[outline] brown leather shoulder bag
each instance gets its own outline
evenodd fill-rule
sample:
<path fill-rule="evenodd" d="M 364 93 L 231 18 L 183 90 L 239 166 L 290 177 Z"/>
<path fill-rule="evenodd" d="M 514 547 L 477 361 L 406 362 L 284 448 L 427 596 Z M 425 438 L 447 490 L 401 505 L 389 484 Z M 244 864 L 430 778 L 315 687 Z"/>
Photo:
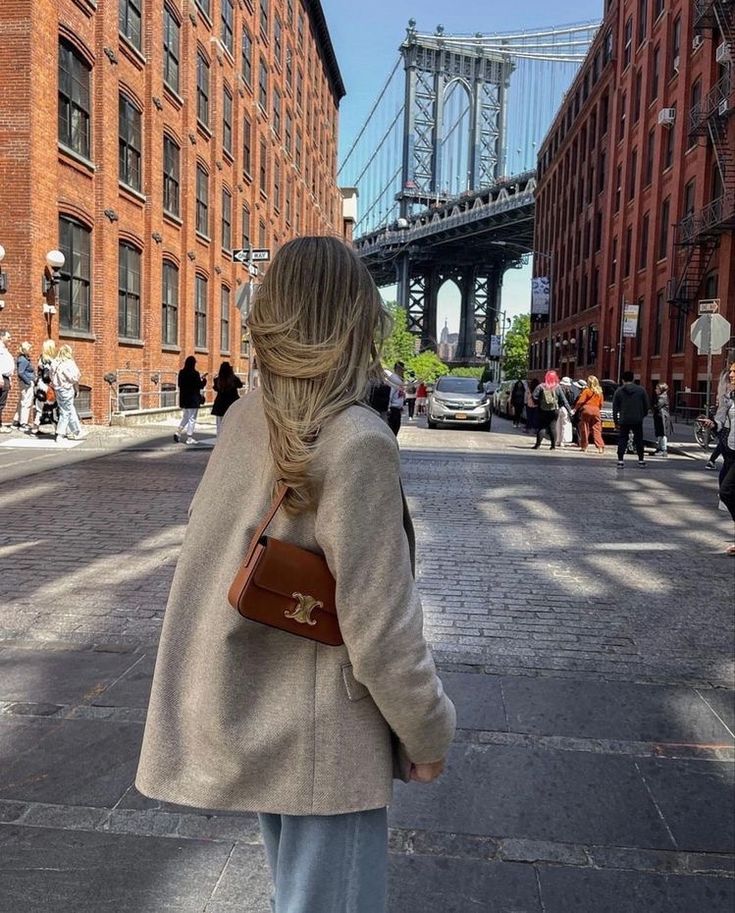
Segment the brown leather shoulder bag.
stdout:
<path fill-rule="evenodd" d="M 269 537 L 265 533 L 287 494 L 288 488 L 281 485 L 263 521 L 251 539 L 245 558 L 230 587 L 227 597 L 230 603 L 244 618 L 331 646 L 341 646 L 343 642 L 336 611 L 335 581 L 323 556 L 290 543 Z"/>

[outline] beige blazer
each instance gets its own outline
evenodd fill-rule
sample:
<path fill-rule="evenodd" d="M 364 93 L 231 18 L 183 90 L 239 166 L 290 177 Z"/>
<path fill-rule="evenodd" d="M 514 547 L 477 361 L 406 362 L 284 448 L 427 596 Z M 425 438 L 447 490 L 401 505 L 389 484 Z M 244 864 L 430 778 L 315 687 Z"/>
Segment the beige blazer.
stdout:
<path fill-rule="evenodd" d="M 274 475 L 260 393 L 255 391 L 231 407 L 195 497 L 164 620 L 136 785 L 143 795 L 194 807 L 290 814 L 333 814 L 383 807 L 392 801 L 393 729 L 413 761 L 428 762 L 443 758 L 454 735 L 456 711 L 444 692 L 422 632 L 422 610 L 412 571 L 410 542 L 413 534 L 400 487 L 398 447 L 392 433 L 373 410 L 355 405 L 330 421 L 321 433 L 313 470 L 319 493 L 317 510 L 292 519 L 279 510 L 268 534 L 324 554 L 337 582 L 336 603 L 345 646 L 332 648 L 243 619 L 227 602 L 227 592 L 251 537 L 270 503 Z"/>

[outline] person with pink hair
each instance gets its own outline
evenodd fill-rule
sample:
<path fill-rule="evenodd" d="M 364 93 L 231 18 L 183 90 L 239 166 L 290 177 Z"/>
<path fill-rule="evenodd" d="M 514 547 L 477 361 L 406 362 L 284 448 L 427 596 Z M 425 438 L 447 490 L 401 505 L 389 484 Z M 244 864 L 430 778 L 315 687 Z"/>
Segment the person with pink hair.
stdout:
<path fill-rule="evenodd" d="M 556 449 L 556 424 L 560 409 L 569 409 L 568 403 L 561 388 L 559 378 L 555 371 L 550 370 L 545 373 L 544 382 L 537 387 L 533 394 L 533 398 L 538 405 L 538 424 L 536 441 L 532 449 L 539 449 L 545 432 L 547 432 L 551 442 L 551 450 Z"/>

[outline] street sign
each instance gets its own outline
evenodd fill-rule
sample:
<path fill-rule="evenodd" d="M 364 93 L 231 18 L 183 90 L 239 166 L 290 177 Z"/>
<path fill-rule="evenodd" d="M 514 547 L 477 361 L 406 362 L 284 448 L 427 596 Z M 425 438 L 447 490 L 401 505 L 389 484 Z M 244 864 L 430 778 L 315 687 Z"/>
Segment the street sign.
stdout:
<path fill-rule="evenodd" d="M 638 336 L 638 323 L 640 306 L 637 304 L 625 304 L 623 312 L 623 326 L 622 333 L 623 337 L 634 338 Z"/>
<path fill-rule="evenodd" d="M 700 355 L 720 354 L 723 345 L 727 343 L 731 336 L 731 325 L 724 317 L 715 313 L 705 313 L 693 322 L 690 332 L 690 336 Z"/>
<path fill-rule="evenodd" d="M 233 259 L 237 262 L 244 264 L 248 262 L 250 250 L 248 249 L 234 249 L 232 252 Z"/>
<path fill-rule="evenodd" d="M 713 299 L 700 299 L 699 302 L 698 311 L 699 315 L 718 313 L 720 305 L 720 298 L 715 298 Z"/>
<path fill-rule="evenodd" d="M 252 249 L 251 256 L 252 261 L 270 261 L 270 249 Z"/>
<path fill-rule="evenodd" d="M 256 277 L 259 275 L 259 271 L 258 267 L 252 264 L 248 263 L 248 272 L 251 277 Z"/>

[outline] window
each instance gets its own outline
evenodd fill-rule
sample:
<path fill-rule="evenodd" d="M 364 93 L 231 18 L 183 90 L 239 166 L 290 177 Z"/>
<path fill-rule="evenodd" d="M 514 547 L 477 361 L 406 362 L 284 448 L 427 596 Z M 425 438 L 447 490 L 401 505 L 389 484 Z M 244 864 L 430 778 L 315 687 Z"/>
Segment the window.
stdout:
<path fill-rule="evenodd" d="M 658 19 L 663 12 L 665 3 L 665 0 L 654 0 L 654 6 L 653 4 L 654 14 L 654 20 Z"/>
<path fill-rule="evenodd" d="M 252 88 L 252 38 L 246 27 L 243 31 L 242 42 L 242 77 L 245 83 Z"/>
<path fill-rule="evenodd" d="M 660 45 L 656 45 L 653 51 L 651 67 L 651 89 L 650 100 L 652 101 L 658 97 L 659 91 L 660 63 L 661 52 L 660 51 Z"/>
<path fill-rule="evenodd" d="M 690 117 L 689 122 L 694 123 L 698 120 L 701 114 L 701 107 L 702 83 L 700 76 L 693 84 L 691 88 L 690 101 Z M 687 148 L 691 148 L 697 144 L 697 135 L 691 132 L 688 136 L 688 144 Z"/>
<path fill-rule="evenodd" d="M 684 217 L 692 215 L 695 210 L 696 178 L 693 178 L 685 185 L 683 197 L 683 211 Z"/>
<path fill-rule="evenodd" d="M 597 187 L 598 193 L 602 193 L 605 187 L 606 173 L 607 155 L 604 149 L 600 154 L 597 175 L 598 180 Z"/>
<path fill-rule="evenodd" d="M 607 91 L 603 96 L 600 102 L 600 136 L 603 137 L 608 132 L 609 106 L 609 96 Z"/>
<path fill-rule="evenodd" d="M 285 200 L 285 215 L 286 223 L 290 225 L 292 218 L 291 206 L 292 186 L 291 178 L 289 176 L 286 181 Z"/>
<path fill-rule="evenodd" d="M 242 231 L 241 244 L 242 248 L 248 248 L 250 245 L 250 211 L 247 205 L 243 205 L 242 212 Z"/>
<path fill-rule="evenodd" d="M 628 226 L 626 230 L 625 238 L 624 257 L 623 276 L 626 277 L 630 275 L 632 251 L 632 226 Z"/>
<path fill-rule="evenodd" d="M 233 100 L 232 95 L 228 88 L 224 86 L 223 95 L 223 150 L 232 155 L 232 120 Z"/>
<path fill-rule="evenodd" d="M 628 17 L 625 23 L 624 29 L 623 46 L 623 70 L 630 64 L 632 55 L 632 42 L 633 28 L 632 17 Z"/>
<path fill-rule="evenodd" d="M 287 12 L 287 22 L 291 27 L 293 24 L 293 19 L 294 7 L 293 0 L 287 0 L 286 6 Z"/>
<path fill-rule="evenodd" d="M 119 0 L 119 31 L 136 49 L 141 50 L 141 12 L 142 0 Z"/>
<path fill-rule="evenodd" d="M 631 153 L 629 173 L 628 193 L 627 198 L 629 201 L 633 199 L 635 195 L 637 174 L 637 165 L 638 153 L 637 148 L 634 148 Z"/>
<path fill-rule="evenodd" d="M 687 315 L 685 311 L 681 310 L 677 310 L 676 318 L 674 328 L 674 353 L 684 352 L 686 342 L 686 331 Z"/>
<path fill-rule="evenodd" d="M 619 164 L 616 169 L 616 180 L 615 203 L 615 212 L 618 212 L 620 208 L 622 191 L 622 165 Z"/>
<path fill-rule="evenodd" d="M 179 177 L 180 161 L 180 150 L 177 144 L 168 136 L 164 134 L 164 162 L 163 185 L 164 210 L 178 217 L 180 213 L 180 181 Z"/>
<path fill-rule="evenodd" d="M 202 12 L 209 18 L 211 14 L 211 0 L 196 0 L 197 5 Z"/>
<path fill-rule="evenodd" d="M 646 150 L 644 186 L 651 186 L 655 160 L 655 144 L 656 128 L 652 128 L 649 132 L 647 139 Z"/>
<path fill-rule="evenodd" d="M 640 357 L 642 346 L 643 323 L 644 309 L 644 298 L 640 297 L 637 302 L 638 306 L 638 311 L 636 331 L 636 335 L 633 340 L 632 349 L 634 357 Z"/>
<path fill-rule="evenodd" d="M 274 58 L 278 65 L 282 66 L 282 24 L 280 18 L 276 15 L 274 22 Z"/>
<path fill-rule="evenodd" d="M 273 96 L 273 129 L 276 135 L 280 137 L 281 129 L 281 93 L 276 89 L 274 89 Z"/>
<path fill-rule="evenodd" d="M 234 11 L 233 0 L 221 0 L 221 39 L 222 43 L 229 53 L 233 55 L 234 47 Z"/>
<path fill-rule="evenodd" d="M 196 274 L 195 281 L 195 347 L 201 349 L 205 349 L 207 345 L 207 310 L 208 282 L 206 278 L 200 274 Z"/>
<path fill-rule="evenodd" d="M 208 175 L 200 165 L 197 165 L 196 180 L 196 231 L 205 237 L 209 237 L 208 193 Z"/>
<path fill-rule="evenodd" d="M 200 122 L 206 126 L 209 122 L 209 65 L 200 52 L 197 55 L 197 117 Z"/>
<path fill-rule="evenodd" d="M 220 329 L 220 349 L 222 354 L 229 354 L 230 346 L 230 325 L 229 321 L 230 311 L 230 289 L 223 285 L 221 289 Z"/>
<path fill-rule="evenodd" d="M 298 107 L 301 108 L 302 106 L 302 92 L 303 76 L 301 70 L 297 68 L 296 83 L 296 102 Z"/>
<path fill-rule="evenodd" d="M 118 302 L 118 337 L 132 339 L 140 339 L 141 252 L 125 242 L 120 242 L 119 247 L 119 279 Z"/>
<path fill-rule="evenodd" d="M 627 93 L 623 91 L 621 98 L 618 128 L 618 139 L 619 141 L 623 139 L 625 130 L 626 112 L 627 106 Z"/>
<path fill-rule="evenodd" d="M 267 41 L 269 34 L 269 17 L 268 0 L 260 0 L 260 15 L 259 19 L 260 25 L 260 32 Z"/>
<path fill-rule="evenodd" d="M 141 187 L 141 151 L 142 147 L 141 134 L 141 113 L 125 96 L 119 95 L 119 180 L 128 186 L 139 191 Z"/>
<path fill-rule="evenodd" d="M 259 162 L 260 190 L 262 194 L 267 195 L 267 148 L 265 140 L 261 139 L 260 143 L 259 158 Z"/>
<path fill-rule="evenodd" d="M 660 355 L 661 349 L 662 331 L 665 308 L 665 298 L 663 290 L 658 290 L 656 297 L 656 302 L 655 321 L 652 342 L 651 355 Z"/>
<path fill-rule="evenodd" d="M 595 252 L 599 252 L 601 248 L 602 234 L 602 211 L 597 211 L 595 215 L 594 240 L 594 248 Z"/>
<path fill-rule="evenodd" d="M 660 229 L 659 232 L 658 255 L 658 259 L 663 259 L 667 256 L 670 213 L 670 197 L 667 197 L 662 204 Z"/>
<path fill-rule="evenodd" d="M 274 210 L 278 212 L 281 206 L 280 193 L 280 163 L 276 160 L 273 167 L 273 202 Z"/>
<path fill-rule="evenodd" d="M 179 92 L 179 72 L 180 26 L 168 8 L 164 6 L 164 17 L 163 38 L 164 60 L 163 76 L 165 84 L 175 92 Z"/>
<path fill-rule="evenodd" d="M 290 91 L 293 91 L 293 48 L 289 45 L 287 49 L 286 58 L 286 80 L 287 86 Z"/>
<path fill-rule="evenodd" d="M 163 261 L 162 291 L 162 344 L 167 345 L 178 345 L 178 294 L 179 272 L 176 266 L 171 261 Z"/>
<path fill-rule="evenodd" d="M 647 16 L 648 4 L 647 0 L 638 0 L 638 17 L 637 40 L 637 44 L 640 46 L 644 40 L 647 34 Z"/>
<path fill-rule="evenodd" d="M 670 71 L 672 76 L 678 72 L 680 56 L 681 40 L 681 17 L 679 14 L 673 22 L 672 30 L 671 51 L 671 67 Z"/>
<path fill-rule="evenodd" d="M 65 263 L 61 271 L 61 278 L 58 290 L 59 310 L 59 325 L 61 329 L 69 329 L 89 332 L 90 328 L 91 300 L 90 292 L 91 232 L 87 227 L 71 219 L 62 216 L 59 220 L 60 251 L 65 255 Z"/>
<path fill-rule="evenodd" d="M 638 268 L 642 269 L 646 268 L 648 256 L 648 244 L 650 224 L 650 213 L 646 211 L 641 224 L 641 231 Z"/>
<path fill-rule="evenodd" d="M 61 41 L 59 47 L 59 78 L 58 139 L 60 143 L 84 157 L 89 158 L 90 152 L 90 68 L 67 42 Z"/>
<path fill-rule="evenodd" d="M 232 198 L 231 194 L 228 190 L 223 188 L 222 195 L 222 248 L 227 251 L 231 251 L 232 247 L 232 234 L 231 230 L 232 212 Z"/>
<path fill-rule="evenodd" d="M 268 105 L 268 71 L 264 60 L 261 56 L 259 70 L 259 104 L 263 111 L 267 113 Z"/>
<path fill-rule="evenodd" d="M 267 246 L 266 241 L 266 226 L 264 221 L 261 218 L 259 221 L 259 247 L 264 248 Z"/>
<path fill-rule="evenodd" d="M 665 137 L 664 170 L 672 166 L 674 157 L 676 129 L 676 120 L 674 124 L 666 129 Z M 671 105 L 674 110 L 676 110 L 676 105 Z"/>
<path fill-rule="evenodd" d="M 243 122 L 243 173 L 249 177 L 252 173 L 252 151 L 251 147 L 252 141 L 252 125 L 249 118 L 245 115 Z"/>
<path fill-rule="evenodd" d="M 302 137 L 301 132 L 298 128 L 296 132 L 295 151 L 295 166 L 297 170 L 301 171 L 302 143 Z"/>
<path fill-rule="evenodd" d="M 303 11 L 299 9 L 297 24 L 297 35 L 298 45 L 299 49 L 303 49 L 304 35 L 304 16 Z"/>
<path fill-rule="evenodd" d="M 284 147 L 287 154 L 291 156 L 292 150 L 292 141 L 293 119 L 291 113 L 287 109 L 285 121 L 285 134 Z"/>
<path fill-rule="evenodd" d="M 610 285 L 615 284 L 617 277 L 617 255 L 618 241 L 616 236 L 613 240 L 611 251 L 610 272 Z"/>
<path fill-rule="evenodd" d="M 636 74 L 634 92 L 633 115 L 633 122 L 637 123 L 640 117 L 642 98 L 642 69 L 639 69 Z"/>

